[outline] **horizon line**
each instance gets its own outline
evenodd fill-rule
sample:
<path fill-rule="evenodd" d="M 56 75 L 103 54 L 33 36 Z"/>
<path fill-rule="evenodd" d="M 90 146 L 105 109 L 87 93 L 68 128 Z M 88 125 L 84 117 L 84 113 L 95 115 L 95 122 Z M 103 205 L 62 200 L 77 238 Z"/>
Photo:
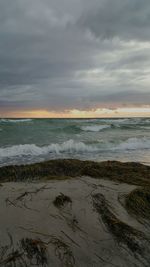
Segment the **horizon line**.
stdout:
<path fill-rule="evenodd" d="M 108 117 L 0 117 L 0 119 L 84 119 L 82 120 L 87 119 L 118 119 L 122 118 L 122 119 L 126 118 L 124 119 L 137 118 L 150 118 L 150 114 L 149 116 L 124 116 L 114 117 L 116 116 Z"/>

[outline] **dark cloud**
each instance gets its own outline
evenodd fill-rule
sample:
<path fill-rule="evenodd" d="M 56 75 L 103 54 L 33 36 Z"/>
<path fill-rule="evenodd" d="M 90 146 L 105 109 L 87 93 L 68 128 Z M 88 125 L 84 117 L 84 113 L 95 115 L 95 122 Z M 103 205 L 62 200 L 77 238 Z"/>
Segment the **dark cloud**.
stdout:
<path fill-rule="evenodd" d="M 0 105 L 1 110 L 7 109 L 12 110 L 19 109 L 36 109 L 63 110 L 76 108 L 85 109 L 101 106 L 102 104 L 119 103 L 147 104 L 149 100 L 150 42 L 149 44 L 150 2 L 145 0 L 122 1 L 116 0 L 113 1 L 109 0 L 41 0 L 0 0 L 0 7 Z"/>
<path fill-rule="evenodd" d="M 129 91 L 122 91 L 124 92 L 111 94 L 101 96 L 101 97 L 97 95 L 97 96 L 92 97 L 91 95 L 90 99 L 91 101 L 97 103 L 97 104 L 100 103 L 102 104 L 107 103 L 108 105 L 108 106 L 113 103 L 121 104 L 124 105 L 128 106 L 129 105 L 136 105 L 138 106 L 149 105 L 150 101 L 150 94 L 148 93 L 142 93 L 137 91 L 133 92 Z M 136 98 L 136 102 L 135 100 Z"/>
<path fill-rule="evenodd" d="M 110 39 L 116 37 L 123 39 L 141 40 L 150 40 L 150 30 L 149 32 L 150 24 L 150 4 L 149 0 L 131 0 L 133 1 L 127 0 L 122 1 L 120 0 L 101 0 L 97 6 L 93 6 L 91 10 L 83 15 L 80 19 L 81 25 L 87 27 L 93 33 L 97 36 L 106 39 Z"/>

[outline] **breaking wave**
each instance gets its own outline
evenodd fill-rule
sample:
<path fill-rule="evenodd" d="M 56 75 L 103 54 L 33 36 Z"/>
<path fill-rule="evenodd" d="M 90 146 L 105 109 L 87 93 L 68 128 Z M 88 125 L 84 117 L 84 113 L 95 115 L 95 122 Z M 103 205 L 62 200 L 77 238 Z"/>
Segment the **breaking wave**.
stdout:
<path fill-rule="evenodd" d="M 86 145 L 85 143 L 81 142 L 76 142 L 73 140 L 69 140 L 61 144 L 53 144 L 46 146 L 40 147 L 34 144 L 17 145 L 9 147 L 4 148 L 0 148 L 0 158 L 13 157 L 18 157 L 32 155 L 30 156 L 46 155 L 44 154 L 54 153 L 59 155 L 59 154 L 63 152 L 74 153 L 93 152 L 99 150 L 95 147 L 90 145 Z"/>
<path fill-rule="evenodd" d="M 88 145 L 82 142 L 77 142 L 73 140 L 69 140 L 61 144 L 56 143 L 41 147 L 34 144 L 15 145 L 10 147 L 0 148 L 0 159 L 5 158 L 15 157 L 32 156 L 39 156 L 51 154 L 51 153 L 57 155 L 61 155 L 61 153 L 75 154 L 92 153 L 96 153 L 104 151 L 104 150 L 109 152 L 111 151 L 124 150 L 122 151 L 129 150 L 150 149 L 150 140 L 145 138 L 129 138 L 129 139 L 119 144 L 112 147 L 112 143 L 107 143 L 107 145 L 102 147 L 100 142 L 96 144 L 90 145 L 92 144 Z"/>

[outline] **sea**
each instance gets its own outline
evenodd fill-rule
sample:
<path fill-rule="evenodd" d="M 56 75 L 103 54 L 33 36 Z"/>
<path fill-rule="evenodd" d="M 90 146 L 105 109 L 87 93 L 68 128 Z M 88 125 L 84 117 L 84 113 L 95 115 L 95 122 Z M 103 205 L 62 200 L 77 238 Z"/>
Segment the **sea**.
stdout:
<path fill-rule="evenodd" d="M 62 158 L 71 158 L 85 160 L 101 161 L 110 160 L 139 162 L 150 165 L 150 118 L 123 118 L 115 119 L 110 119 L 0 119 L 0 166 L 26 164 L 48 160 Z"/>

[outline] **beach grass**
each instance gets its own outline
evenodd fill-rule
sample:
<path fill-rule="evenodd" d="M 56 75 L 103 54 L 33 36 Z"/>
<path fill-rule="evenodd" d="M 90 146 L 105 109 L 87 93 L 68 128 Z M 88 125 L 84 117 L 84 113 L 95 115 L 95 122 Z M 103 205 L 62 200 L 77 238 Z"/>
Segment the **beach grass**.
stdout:
<path fill-rule="evenodd" d="M 34 180 L 38 180 L 69 179 L 73 177 L 77 177 L 88 176 L 100 179 L 104 179 L 131 184 L 143 186 L 150 186 L 150 166 L 146 166 L 139 163 L 130 162 L 128 163 L 124 163 L 116 161 L 95 162 L 93 161 L 84 161 L 73 159 L 60 159 L 56 160 L 52 160 L 28 165 L 12 166 L 5 166 L 0 168 L 0 182 L 19 181 Z"/>
<path fill-rule="evenodd" d="M 126 204 L 126 209 L 127 209 L 129 213 L 142 218 L 150 220 L 150 187 L 141 187 L 143 188 L 138 188 L 129 193 L 126 197 L 125 206 Z"/>

